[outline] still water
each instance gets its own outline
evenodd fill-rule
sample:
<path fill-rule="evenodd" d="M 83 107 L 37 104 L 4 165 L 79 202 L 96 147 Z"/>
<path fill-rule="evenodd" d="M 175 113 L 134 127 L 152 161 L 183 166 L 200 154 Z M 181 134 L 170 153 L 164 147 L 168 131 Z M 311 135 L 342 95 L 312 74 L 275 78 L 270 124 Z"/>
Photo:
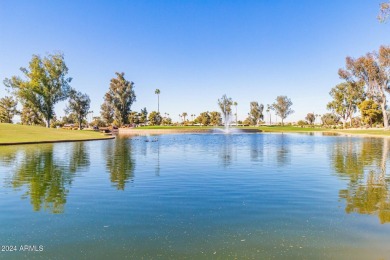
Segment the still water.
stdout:
<path fill-rule="evenodd" d="M 0 243 L 3 248 L 16 246 L 14 252 L 0 252 L 0 258 L 9 259 L 29 258 L 74 259 L 82 258 L 99 259 L 152 259 L 270 259 L 390 259 L 390 217 L 389 162 L 390 139 L 293 134 L 183 134 L 179 135 L 141 136 L 130 137 L 119 136 L 116 140 L 0 147 Z M 19 248 L 28 245 L 24 251 Z"/>

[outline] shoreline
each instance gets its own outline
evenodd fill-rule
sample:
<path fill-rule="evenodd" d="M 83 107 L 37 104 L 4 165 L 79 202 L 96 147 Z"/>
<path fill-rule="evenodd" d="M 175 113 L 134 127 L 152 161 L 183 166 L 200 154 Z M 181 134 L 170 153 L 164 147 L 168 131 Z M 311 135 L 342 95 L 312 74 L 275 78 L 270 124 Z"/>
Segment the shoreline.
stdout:
<path fill-rule="evenodd" d="M 184 129 L 186 128 L 180 129 L 182 128 L 162 129 L 151 129 L 123 128 L 119 128 L 118 130 L 118 134 L 121 135 L 144 135 L 165 134 L 175 134 L 179 133 L 183 134 L 186 133 L 190 134 L 195 133 L 211 133 L 215 131 L 215 129 L 211 128 L 192 128 Z M 244 132 L 251 133 L 260 133 L 263 131 L 259 129 L 239 129 Z"/>
<path fill-rule="evenodd" d="M 272 129 L 267 129 L 267 131 L 260 129 L 239 129 L 245 132 L 268 133 L 327 133 L 335 135 L 353 137 L 367 137 L 386 138 L 390 138 L 390 131 L 386 132 L 382 134 L 377 132 L 375 133 L 360 133 L 357 131 L 386 131 L 382 129 L 371 129 L 363 130 L 359 129 L 347 130 L 329 130 L 325 129 L 323 130 L 305 131 L 301 131 L 298 129 L 293 131 L 285 129 L 285 131 L 281 130 L 272 131 Z M 118 135 L 147 135 L 170 134 L 178 134 L 205 133 L 209 133 L 213 132 L 213 129 L 207 128 L 201 129 L 203 128 L 195 129 L 196 128 L 184 129 L 177 128 L 171 129 L 147 129 L 119 128 Z"/>
<path fill-rule="evenodd" d="M 38 144 L 57 143 L 74 142 L 91 141 L 108 140 L 115 139 L 115 136 L 108 136 L 110 137 L 98 138 L 79 139 L 57 140 L 53 140 L 35 141 L 18 142 L 0 143 L 0 146 L 19 145 Z"/>
<path fill-rule="evenodd" d="M 329 133 L 333 133 L 337 134 L 341 136 L 352 137 L 361 137 L 378 138 L 390 138 L 390 135 L 380 134 L 376 134 L 358 133 L 347 133 L 340 131 L 341 132 L 331 131 L 326 132 Z"/>
<path fill-rule="evenodd" d="M 362 129 L 344 130 L 319 130 L 311 131 L 289 130 L 287 129 L 272 131 L 272 129 L 267 129 L 267 131 L 260 129 L 255 128 L 253 129 L 239 129 L 245 133 L 280 134 L 284 133 L 289 134 L 316 133 L 329 134 L 333 136 L 355 137 L 378 138 L 390 138 L 390 130 L 387 134 L 375 133 L 360 133 L 354 131 L 362 131 Z M 190 128 L 154 129 L 149 129 L 119 128 L 117 135 L 127 136 L 138 135 L 149 135 L 172 134 L 201 134 L 212 133 L 216 130 L 212 128 Z M 55 143 L 76 142 L 90 141 L 109 140 L 115 139 L 115 136 L 106 136 L 106 137 L 79 139 L 48 140 L 36 141 L 7 142 L 0 142 L 0 146 L 20 145 L 41 144 Z M 385 131 L 386 130 L 380 129 L 368 129 L 363 131 Z"/>

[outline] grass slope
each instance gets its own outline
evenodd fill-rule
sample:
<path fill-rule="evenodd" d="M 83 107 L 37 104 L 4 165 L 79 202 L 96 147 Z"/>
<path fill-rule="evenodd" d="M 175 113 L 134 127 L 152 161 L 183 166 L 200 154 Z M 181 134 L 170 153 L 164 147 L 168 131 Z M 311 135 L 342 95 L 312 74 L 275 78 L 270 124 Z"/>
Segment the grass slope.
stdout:
<path fill-rule="evenodd" d="M 322 128 L 307 127 L 301 128 L 303 127 L 291 126 L 261 126 L 258 128 L 264 132 L 311 132 L 326 131 L 326 129 Z"/>
<path fill-rule="evenodd" d="M 105 139 L 110 137 L 105 136 L 98 132 L 90 131 L 67 130 L 59 129 L 46 128 L 38 126 L 28 126 L 24 125 L 8 124 L 0 123 L 0 143 L 15 143 L 30 142 L 65 141 L 79 140 L 98 139 Z"/>
<path fill-rule="evenodd" d="M 212 129 L 216 127 L 212 126 L 160 126 L 156 125 L 158 126 L 145 126 L 134 128 L 135 129 L 140 130 L 157 129 L 170 129 L 168 130 L 177 129 Z"/>

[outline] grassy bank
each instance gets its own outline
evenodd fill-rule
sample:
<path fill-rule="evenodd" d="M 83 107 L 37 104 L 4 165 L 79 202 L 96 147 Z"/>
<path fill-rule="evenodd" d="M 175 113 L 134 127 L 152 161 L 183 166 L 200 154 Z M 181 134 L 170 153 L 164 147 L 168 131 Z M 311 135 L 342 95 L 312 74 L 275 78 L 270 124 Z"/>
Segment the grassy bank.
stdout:
<path fill-rule="evenodd" d="M 265 132 L 305 132 L 320 131 L 324 131 L 324 129 L 322 128 L 305 128 L 290 126 L 269 126 L 253 127 L 255 126 L 235 127 L 234 126 L 230 128 L 247 129 L 257 129 L 261 130 Z M 135 129 L 140 130 L 159 129 L 164 130 L 162 129 L 172 130 L 179 129 L 177 130 L 186 129 L 197 129 L 195 130 L 203 129 L 208 130 L 212 129 L 219 128 L 223 129 L 225 127 L 207 126 L 145 126 L 141 127 L 133 128 Z"/>
<path fill-rule="evenodd" d="M 179 129 L 211 129 L 216 128 L 213 126 L 144 126 L 135 128 L 134 129 L 140 130 L 157 129 L 166 129 L 170 130 Z"/>
<path fill-rule="evenodd" d="M 261 126 L 257 128 L 264 132 L 316 132 L 327 131 L 327 129 L 321 128 L 315 127 L 317 128 L 311 127 L 306 127 L 288 126 Z"/>
<path fill-rule="evenodd" d="M 258 128 L 264 132 L 285 132 L 287 133 L 292 132 L 290 133 L 297 132 L 323 132 L 340 134 L 345 135 L 351 135 L 372 136 L 385 137 L 390 136 L 390 132 L 389 130 L 379 129 L 345 129 L 340 129 L 318 128 L 320 127 L 315 128 L 311 128 L 309 127 L 305 128 L 290 126 L 263 126 Z"/>
<path fill-rule="evenodd" d="M 82 140 L 103 139 L 112 138 L 108 136 L 105 136 L 98 132 L 90 131 L 82 130 L 84 131 L 46 128 L 38 126 L 31 126 L 11 124 L 6 124 L 0 123 L 0 144 L 40 142 L 71 141 Z"/>

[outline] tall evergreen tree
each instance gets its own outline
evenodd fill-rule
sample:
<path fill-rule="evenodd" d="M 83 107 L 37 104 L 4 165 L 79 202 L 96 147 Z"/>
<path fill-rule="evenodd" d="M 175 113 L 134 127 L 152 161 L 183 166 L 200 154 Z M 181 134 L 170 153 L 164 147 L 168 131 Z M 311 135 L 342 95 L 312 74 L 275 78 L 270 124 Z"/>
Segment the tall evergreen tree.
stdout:
<path fill-rule="evenodd" d="M 7 96 L 0 99 L 0 123 L 12 123 L 12 120 L 15 115 L 18 114 L 17 107 L 17 101 L 13 98 L 9 96 Z"/>
<path fill-rule="evenodd" d="M 44 120 L 42 116 L 42 115 L 37 108 L 27 103 L 23 104 L 23 108 L 21 112 L 21 123 L 25 125 L 40 125 L 44 126 L 45 124 Z"/>
<path fill-rule="evenodd" d="M 116 123 L 120 126 L 124 125 L 124 124 L 128 123 L 128 116 L 131 110 L 131 106 L 136 100 L 136 96 L 134 90 L 134 82 L 128 81 L 124 78 L 124 72 L 120 73 L 116 72 L 117 77 L 112 79 L 111 79 L 109 91 L 105 95 L 105 101 L 113 107 L 114 113 L 114 118 Z"/>

